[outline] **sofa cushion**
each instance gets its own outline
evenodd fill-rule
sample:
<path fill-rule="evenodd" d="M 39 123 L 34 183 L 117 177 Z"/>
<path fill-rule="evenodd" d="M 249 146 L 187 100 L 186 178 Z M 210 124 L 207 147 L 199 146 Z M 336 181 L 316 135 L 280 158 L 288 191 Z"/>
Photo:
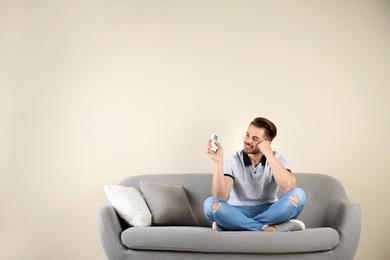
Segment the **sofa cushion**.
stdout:
<path fill-rule="evenodd" d="M 331 228 L 317 228 L 294 232 L 274 232 L 236 231 L 230 231 L 216 232 L 209 228 L 201 227 L 153 227 L 146 227 L 130 228 L 122 232 L 121 239 L 123 244 L 130 249 L 145 250 L 184 251 L 215 253 L 292 253 L 314 252 L 331 250 L 339 244 L 339 235 L 337 231 Z"/>
<path fill-rule="evenodd" d="M 192 210 L 185 191 L 183 187 L 145 181 L 140 181 L 140 188 L 143 195 L 152 214 L 152 221 L 154 225 L 167 225 L 190 226 L 200 226 Z"/>
<path fill-rule="evenodd" d="M 105 193 L 109 201 L 121 218 L 130 225 L 136 227 L 141 227 L 150 226 L 152 217 L 150 212 L 142 195 L 138 189 L 131 187 L 125 187 L 117 185 L 105 185 L 104 188 Z"/>

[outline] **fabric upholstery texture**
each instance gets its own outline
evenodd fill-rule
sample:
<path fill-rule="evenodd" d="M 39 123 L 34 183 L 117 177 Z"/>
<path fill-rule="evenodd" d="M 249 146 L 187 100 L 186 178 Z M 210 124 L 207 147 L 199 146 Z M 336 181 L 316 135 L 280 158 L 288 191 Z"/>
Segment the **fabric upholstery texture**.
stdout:
<path fill-rule="evenodd" d="M 185 191 L 183 187 L 144 181 L 140 181 L 140 187 L 141 191 L 152 214 L 152 221 L 153 225 L 167 225 L 190 226 L 200 226 L 192 210 Z"/>

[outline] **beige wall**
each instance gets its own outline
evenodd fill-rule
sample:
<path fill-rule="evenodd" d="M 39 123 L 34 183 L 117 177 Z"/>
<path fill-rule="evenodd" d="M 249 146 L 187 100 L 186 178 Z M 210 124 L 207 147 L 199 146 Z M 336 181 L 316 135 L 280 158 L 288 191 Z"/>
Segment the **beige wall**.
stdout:
<path fill-rule="evenodd" d="M 100 205 L 108 203 L 102 188 L 104 184 L 115 184 L 129 175 L 153 173 L 204 173 L 212 171 L 212 164 L 205 154 L 205 145 L 211 132 L 218 132 L 227 155 L 241 148 L 241 141 L 249 121 L 256 116 L 267 116 L 277 124 L 279 133 L 272 146 L 287 157 L 296 172 L 328 173 L 343 182 L 350 200 L 361 203 L 363 214 L 363 232 L 356 259 L 390 259 L 388 220 L 390 216 L 388 199 L 390 130 L 389 116 L 390 86 L 390 5 L 388 1 L 207 1 L 76 1 L 0 1 L 0 8 L 0 132 L 0 259 L 59 259 L 105 259 L 97 232 L 97 210 Z"/>

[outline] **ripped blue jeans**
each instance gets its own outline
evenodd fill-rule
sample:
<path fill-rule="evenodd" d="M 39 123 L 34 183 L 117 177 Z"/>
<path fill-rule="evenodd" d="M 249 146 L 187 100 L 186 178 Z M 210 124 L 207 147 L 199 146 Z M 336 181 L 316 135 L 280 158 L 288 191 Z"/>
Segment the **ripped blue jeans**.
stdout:
<path fill-rule="evenodd" d="M 204 203 L 204 211 L 207 218 L 212 222 L 217 222 L 218 225 L 228 230 L 241 231 L 262 231 L 268 226 L 285 222 L 291 219 L 297 218 L 303 210 L 306 204 L 306 194 L 301 188 L 295 188 L 281 196 L 277 202 L 253 206 L 234 206 L 219 198 L 213 196 L 206 199 Z M 215 210 L 212 210 L 214 205 Z"/>

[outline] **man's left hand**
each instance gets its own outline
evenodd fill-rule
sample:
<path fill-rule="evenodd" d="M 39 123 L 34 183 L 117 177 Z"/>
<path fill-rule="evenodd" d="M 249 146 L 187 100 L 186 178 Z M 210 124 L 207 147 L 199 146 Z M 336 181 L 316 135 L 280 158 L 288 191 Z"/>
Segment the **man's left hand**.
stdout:
<path fill-rule="evenodd" d="M 271 142 L 266 140 L 261 140 L 257 146 L 257 147 L 262 154 L 266 156 L 271 153 L 272 154 Z"/>

